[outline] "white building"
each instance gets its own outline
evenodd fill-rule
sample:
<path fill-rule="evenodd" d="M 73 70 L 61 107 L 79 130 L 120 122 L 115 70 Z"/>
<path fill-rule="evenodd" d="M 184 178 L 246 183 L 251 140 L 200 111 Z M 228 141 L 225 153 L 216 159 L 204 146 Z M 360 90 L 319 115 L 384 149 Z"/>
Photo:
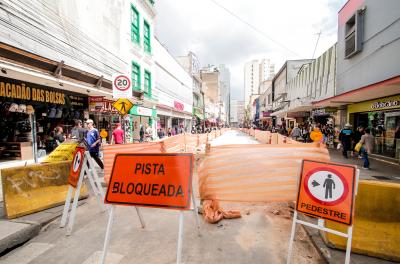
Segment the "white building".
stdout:
<path fill-rule="evenodd" d="M 149 123 L 155 128 L 156 109 L 152 91 L 154 80 L 154 66 L 153 51 L 155 19 L 156 14 L 153 1 L 145 0 L 104 1 L 100 4 L 94 4 L 89 1 L 67 0 L 52 1 L 40 0 L 24 1 L 6 0 L 1 3 L 0 24 L 0 40 L 3 44 L 0 59 L 1 66 L 8 73 L 0 76 L 17 83 L 26 82 L 35 85 L 42 85 L 44 90 L 54 90 L 80 102 L 74 102 L 74 110 L 82 112 L 75 116 L 81 119 L 92 118 L 99 129 L 103 128 L 110 131 L 114 123 L 119 122 L 119 117 L 110 111 L 102 111 L 107 107 L 100 107 L 101 112 L 86 103 L 94 96 L 102 96 L 105 104 L 109 105 L 112 98 L 112 74 L 119 73 L 131 75 L 133 103 L 141 102 L 139 107 L 136 103 L 125 122 L 128 129 L 128 136 L 137 136 L 140 124 Z M 51 103 L 17 99 L 18 103 L 34 105 L 38 119 L 46 108 L 54 107 Z M 66 134 L 73 123 L 65 115 L 62 125 Z M 56 107 L 66 113 L 72 104 L 60 104 Z M 48 119 L 49 125 L 44 126 L 51 130 L 56 125 L 56 120 Z M 44 128 L 42 134 L 43 138 L 48 131 Z M 127 137 L 129 142 L 133 137 Z"/>
<path fill-rule="evenodd" d="M 157 39 L 154 44 L 155 70 L 156 76 L 155 91 L 154 95 L 158 102 L 157 105 L 157 111 L 158 121 L 157 128 L 162 128 L 166 130 L 170 128 L 178 130 L 183 129 L 190 132 L 192 118 L 193 106 L 193 80 L 191 76 L 173 56 L 168 51 L 165 47 L 161 45 Z"/>
<path fill-rule="evenodd" d="M 269 59 L 262 59 L 261 61 L 255 60 L 246 63 L 244 69 L 244 98 L 246 107 L 247 105 L 254 103 L 250 101 L 251 95 L 260 94 L 260 85 L 263 81 L 270 80 L 274 77 L 275 65 L 271 63 Z"/>
<path fill-rule="evenodd" d="M 230 117 L 229 119 L 230 111 L 230 79 L 231 77 L 229 69 L 224 64 L 220 64 L 218 68 L 220 75 L 219 82 L 220 80 L 220 95 L 222 106 L 222 111 L 224 116 L 223 120 L 228 123 L 229 123 Z"/>

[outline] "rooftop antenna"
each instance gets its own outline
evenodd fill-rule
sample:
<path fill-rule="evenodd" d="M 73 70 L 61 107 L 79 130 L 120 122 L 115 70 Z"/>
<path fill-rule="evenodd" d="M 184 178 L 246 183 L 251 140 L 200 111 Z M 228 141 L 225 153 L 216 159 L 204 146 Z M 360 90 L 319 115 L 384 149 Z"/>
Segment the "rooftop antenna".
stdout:
<path fill-rule="evenodd" d="M 320 37 L 322 33 L 320 29 L 319 33 L 315 34 L 317 35 L 318 35 L 318 36 L 314 50 L 312 57 L 313 60 L 314 58 L 314 57 L 317 47 Z"/>

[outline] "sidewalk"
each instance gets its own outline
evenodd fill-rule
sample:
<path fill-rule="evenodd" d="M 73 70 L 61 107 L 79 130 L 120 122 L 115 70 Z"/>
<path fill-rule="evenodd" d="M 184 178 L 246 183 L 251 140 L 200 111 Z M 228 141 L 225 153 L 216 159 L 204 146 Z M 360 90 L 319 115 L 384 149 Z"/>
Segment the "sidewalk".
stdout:
<path fill-rule="evenodd" d="M 350 157 L 347 159 L 343 157 L 340 150 L 329 149 L 329 152 L 332 162 L 336 162 L 341 163 L 355 165 L 360 169 L 360 179 L 365 180 L 379 180 L 391 182 L 396 182 L 400 183 L 400 165 L 392 164 L 384 161 L 373 159 L 375 158 L 370 158 L 371 168 L 372 169 L 368 170 L 362 169 L 362 164 L 363 164 L 362 160 L 357 157 Z"/>
<path fill-rule="evenodd" d="M 61 216 L 63 212 L 64 205 L 62 205 L 52 208 L 28 215 L 13 219 L 8 220 L 4 214 L 4 203 L 0 201 L 0 256 L 4 254 L 15 247 L 20 245 L 31 239 L 39 234 L 43 228 L 55 219 Z M 83 199 L 78 202 L 78 206 L 82 205 L 87 203 L 87 199 Z"/>
<path fill-rule="evenodd" d="M 356 157 L 350 157 L 347 159 L 343 157 L 340 150 L 334 150 L 330 149 L 329 151 L 332 162 L 336 162 L 341 163 L 355 165 L 360 169 L 360 179 L 365 180 L 371 180 L 393 182 L 400 183 L 400 165 L 396 165 L 370 158 L 371 166 L 371 170 L 366 170 L 362 169 L 362 160 Z M 318 230 L 305 226 L 304 227 L 314 244 L 328 264 L 336 264 L 343 263 L 345 258 L 345 252 L 343 251 L 328 247 L 323 240 Z M 386 264 L 397 263 L 381 259 L 353 253 L 351 255 L 351 263 L 358 264 L 370 263 L 373 264 Z M 313 218 L 299 214 L 302 219 L 308 222 L 316 224 L 317 220 Z"/>

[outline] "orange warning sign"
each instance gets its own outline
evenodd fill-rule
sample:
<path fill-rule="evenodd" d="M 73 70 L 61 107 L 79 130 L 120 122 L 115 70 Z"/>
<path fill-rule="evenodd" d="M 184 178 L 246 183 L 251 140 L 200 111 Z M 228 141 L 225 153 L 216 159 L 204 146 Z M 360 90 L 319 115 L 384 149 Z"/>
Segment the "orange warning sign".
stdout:
<path fill-rule="evenodd" d="M 319 218 L 327 219 L 349 225 L 352 225 L 353 211 L 354 194 L 356 171 L 356 167 L 354 166 L 307 160 L 303 160 L 296 207 L 297 211 Z"/>
<path fill-rule="evenodd" d="M 79 178 L 81 169 L 83 165 L 84 160 L 85 148 L 83 147 L 77 147 L 74 153 L 74 154 L 70 171 L 68 179 L 68 183 L 75 188 L 77 187 L 77 185 Z"/>
<path fill-rule="evenodd" d="M 105 203 L 145 206 L 185 210 L 190 209 L 190 204 L 193 164 L 193 154 L 186 153 L 178 154 L 151 154 L 143 153 L 141 154 L 118 154 L 115 156 L 113 168 L 105 199 Z"/>

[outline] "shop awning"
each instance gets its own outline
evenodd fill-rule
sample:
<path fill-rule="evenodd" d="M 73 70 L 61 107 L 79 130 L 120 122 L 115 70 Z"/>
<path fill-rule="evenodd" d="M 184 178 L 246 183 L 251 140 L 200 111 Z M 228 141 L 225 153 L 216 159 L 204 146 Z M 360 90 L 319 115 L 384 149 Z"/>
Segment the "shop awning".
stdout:
<path fill-rule="evenodd" d="M 204 115 L 200 113 L 195 113 L 194 115 L 197 117 L 201 120 L 205 119 L 204 118 Z"/>
<path fill-rule="evenodd" d="M 319 101 L 313 103 L 314 107 L 338 106 L 345 105 L 380 98 L 400 94 L 400 76 L 399 76 L 377 83 L 366 86 L 332 97 Z"/>

